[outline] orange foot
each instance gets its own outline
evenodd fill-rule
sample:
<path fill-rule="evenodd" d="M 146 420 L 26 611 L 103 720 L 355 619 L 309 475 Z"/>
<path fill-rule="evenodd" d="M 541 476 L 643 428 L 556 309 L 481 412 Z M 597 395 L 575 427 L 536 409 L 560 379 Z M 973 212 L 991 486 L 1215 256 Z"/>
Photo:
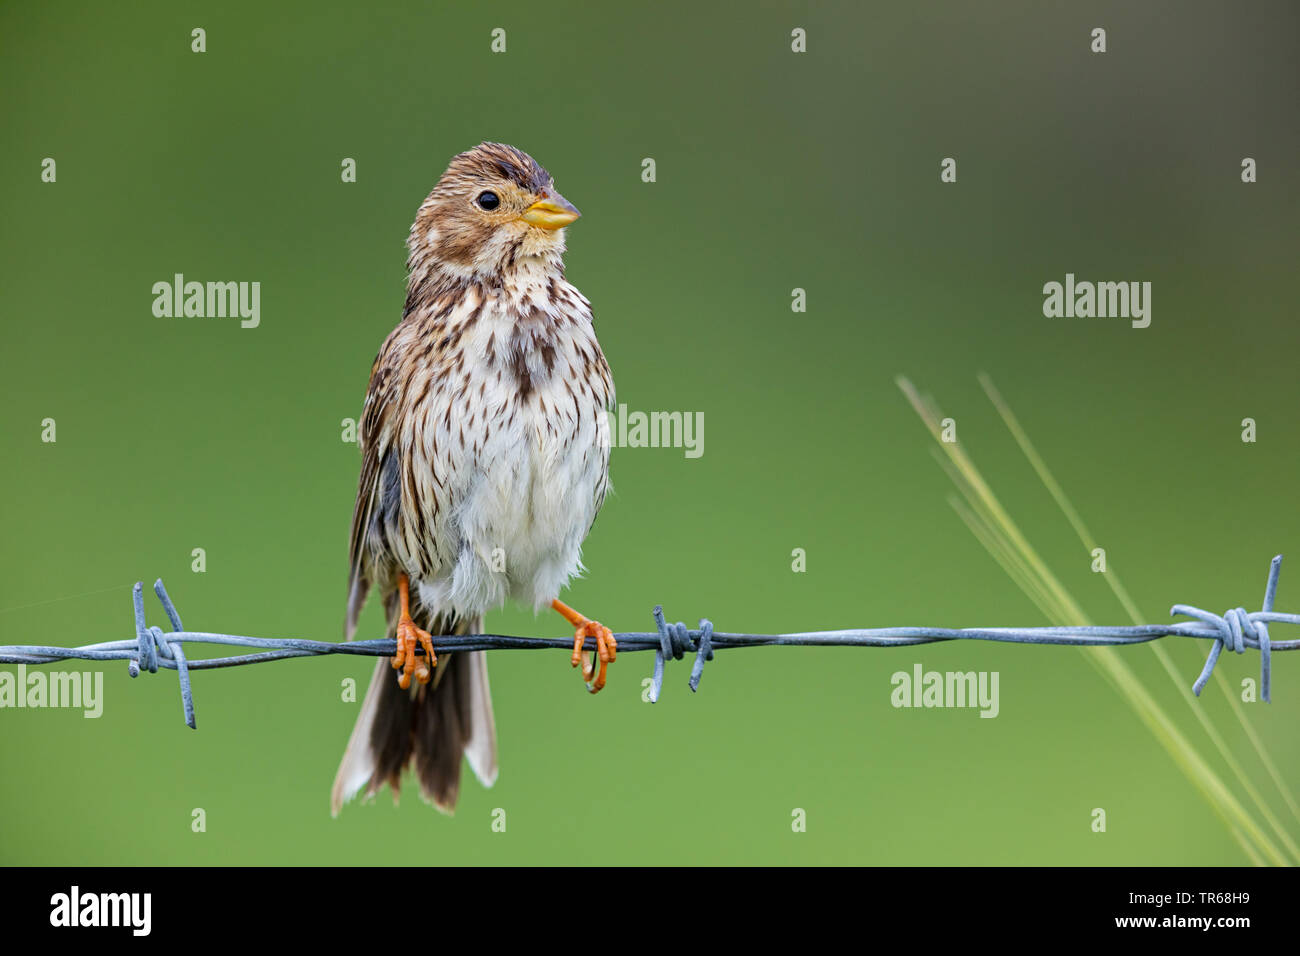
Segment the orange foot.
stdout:
<path fill-rule="evenodd" d="M 574 647 L 571 659 L 572 667 L 582 666 L 582 675 L 590 693 L 597 693 L 605 686 L 607 665 L 616 660 L 617 642 L 611 630 L 598 622 L 587 618 L 558 600 L 554 600 L 551 607 L 563 616 L 575 629 Z M 583 646 L 587 637 L 595 638 L 600 665 L 597 673 L 590 651 L 583 654 Z"/>
<path fill-rule="evenodd" d="M 429 633 L 415 625 L 409 610 L 409 583 L 407 574 L 399 574 L 400 615 L 396 633 L 397 647 L 392 663 L 393 668 L 403 671 L 398 678 L 399 687 L 406 689 L 410 687 L 412 673 L 420 684 L 428 684 L 437 660 Z M 417 645 L 424 649 L 424 657 L 418 659 L 415 652 Z"/>

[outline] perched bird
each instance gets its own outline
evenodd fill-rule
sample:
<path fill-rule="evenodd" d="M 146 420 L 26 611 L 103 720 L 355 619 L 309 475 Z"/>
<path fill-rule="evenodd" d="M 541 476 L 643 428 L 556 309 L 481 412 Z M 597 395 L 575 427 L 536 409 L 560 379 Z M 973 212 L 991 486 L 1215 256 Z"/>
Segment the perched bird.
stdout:
<path fill-rule="evenodd" d="M 615 399 L 611 371 L 595 336 L 589 301 L 564 277 L 565 231 L 580 212 L 557 191 L 549 173 L 527 154 L 507 144 L 485 143 L 456 156 L 419 209 L 409 235 L 408 282 L 403 318 L 383 344 L 372 367 L 360 431 L 362 462 L 352 525 L 345 637 L 351 640 L 368 591 L 380 593 L 397 650 L 390 676 L 384 659 L 378 662 L 332 789 L 332 812 L 364 787 L 369 797 L 386 781 L 398 795 L 403 768 L 413 764 L 423 798 L 451 813 L 458 795 L 462 754 L 486 787 L 497 777 L 496 737 L 484 652 L 435 653 L 436 636 L 482 633 L 484 612 L 512 599 L 556 609 L 576 628 L 572 664 L 581 665 L 590 692 L 600 691 L 618 648 L 610 630 L 561 603 L 556 595 L 581 568 L 581 547 L 608 490 L 609 445 L 606 412 Z M 581 651 L 587 637 L 594 639 L 600 666 Z"/>

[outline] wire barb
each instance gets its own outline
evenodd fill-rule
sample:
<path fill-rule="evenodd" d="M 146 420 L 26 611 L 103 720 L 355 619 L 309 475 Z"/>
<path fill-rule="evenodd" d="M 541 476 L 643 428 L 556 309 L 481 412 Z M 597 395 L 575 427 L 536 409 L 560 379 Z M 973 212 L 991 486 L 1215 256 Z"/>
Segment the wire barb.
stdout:
<path fill-rule="evenodd" d="M 712 623 L 707 619 L 701 619 L 699 631 L 690 631 L 683 623 L 669 624 L 665 622 L 662 606 L 656 605 L 653 611 L 660 644 L 656 654 L 651 686 L 648 697 L 651 703 L 657 703 L 662 687 L 665 663 L 668 657 L 679 660 L 689 651 L 696 651 L 696 656 L 688 684 L 692 692 L 697 692 L 705 661 L 713 659 L 712 634 Z"/>
<path fill-rule="evenodd" d="M 1182 615 L 1195 618 L 1215 627 L 1219 635 L 1210 651 L 1201 674 L 1193 685 L 1193 693 L 1198 697 L 1208 681 L 1223 649 L 1230 641 L 1233 651 L 1242 655 L 1248 645 L 1260 649 L 1261 661 L 1260 695 L 1264 702 L 1271 701 L 1271 644 L 1266 621 L 1275 618 L 1272 614 L 1280 572 L 1282 555 L 1273 557 L 1261 612 L 1248 613 L 1242 608 L 1229 609 L 1222 617 L 1188 605 L 1175 605 L 1171 610 L 1171 615 Z"/>
<path fill-rule="evenodd" d="M 1261 658 L 1260 699 L 1269 702 L 1272 653 L 1300 649 L 1300 640 L 1276 641 L 1270 638 L 1268 624 L 1300 624 L 1300 616 L 1274 611 L 1282 557 L 1273 557 L 1261 611 L 1232 608 L 1221 616 L 1189 605 L 1174 605 L 1170 614 L 1194 618 L 1194 622 L 1123 626 L 1061 626 L 1026 628 L 971 628 L 903 627 L 807 632 L 775 635 L 715 632 L 709 619 L 701 619 L 697 630 L 666 622 L 661 606 L 654 607 L 655 632 L 617 633 L 619 652 L 655 651 L 655 661 L 648 701 L 659 700 L 667 659 L 679 660 L 692 651 L 695 655 L 688 686 L 696 692 L 705 662 L 713 659 L 715 649 L 763 646 L 825 646 L 900 647 L 955 640 L 981 640 L 1008 643 L 1086 646 L 1126 646 L 1173 636 L 1213 641 L 1207 660 L 1192 689 L 1199 696 L 1225 647 L 1239 654 L 1258 648 Z M 177 610 L 160 579 L 153 588 L 169 620 L 170 632 L 146 623 L 141 583 L 132 588 L 135 639 L 68 648 L 48 646 L 0 646 L 0 663 L 41 664 L 73 659 L 97 661 L 126 660 L 130 676 L 171 668 L 178 672 L 185 722 L 196 729 L 191 672 L 293 658 L 331 655 L 392 656 L 397 642 L 390 639 L 336 643 L 301 639 L 268 639 L 184 630 Z M 434 635 L 436 652 L 563 648 L 572 651 L 572 638 L 536 638 L 485 634 L 477 635 Z M 183 646 L 188 643 L 255 648 L 254 652 L 224 657 L 188 660 Z M 585 650 L 596 651 L 595 638 L 586 639 Z"/>

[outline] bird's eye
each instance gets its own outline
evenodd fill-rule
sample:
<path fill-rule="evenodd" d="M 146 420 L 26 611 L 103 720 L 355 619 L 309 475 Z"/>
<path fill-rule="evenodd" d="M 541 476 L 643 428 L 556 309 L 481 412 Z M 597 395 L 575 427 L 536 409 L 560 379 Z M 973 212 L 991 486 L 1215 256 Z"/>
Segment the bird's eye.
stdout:
<path fill-rule="evenodd" d="M 477 198 L 477 203 L 483 210 L 492 210 L 498 207 L 500 201 L 497 195 L 490 191 L 483 191 Z"/>

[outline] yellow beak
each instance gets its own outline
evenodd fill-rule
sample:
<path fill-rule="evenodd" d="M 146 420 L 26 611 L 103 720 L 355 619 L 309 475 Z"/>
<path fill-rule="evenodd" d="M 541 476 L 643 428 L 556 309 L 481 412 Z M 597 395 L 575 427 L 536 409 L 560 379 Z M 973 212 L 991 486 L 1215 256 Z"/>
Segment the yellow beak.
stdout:
<path fill-rule="evenodd" d="M 579 218 L 580 214 L 576 207 L 558 193 L 554 192 L 534 203 L 525 210 L 520 218 L 532 225 L 551 230 L 562 228 Z"/>

